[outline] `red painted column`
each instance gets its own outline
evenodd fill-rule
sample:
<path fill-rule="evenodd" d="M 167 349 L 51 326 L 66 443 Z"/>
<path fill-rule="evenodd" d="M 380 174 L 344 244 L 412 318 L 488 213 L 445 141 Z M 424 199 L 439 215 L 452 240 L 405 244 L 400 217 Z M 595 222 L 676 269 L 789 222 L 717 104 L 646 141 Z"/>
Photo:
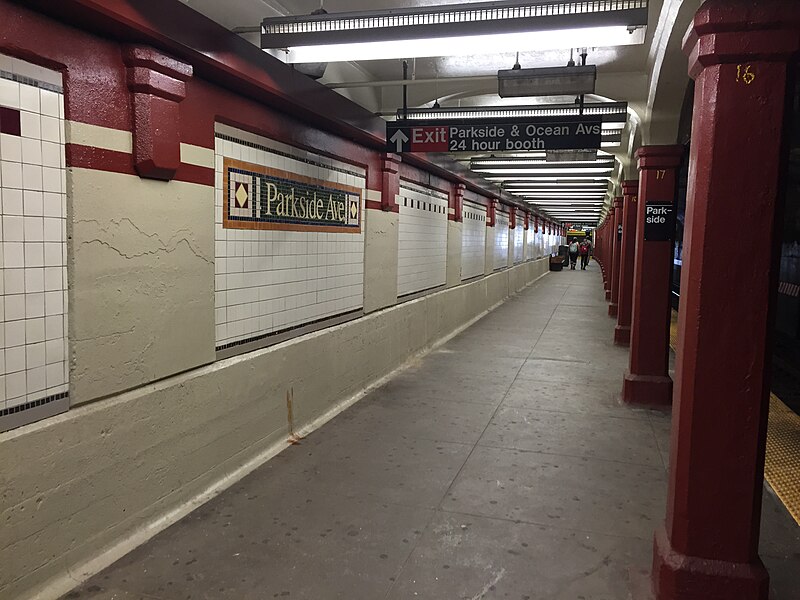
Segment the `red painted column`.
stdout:
<path fill-rule="evenodd" d="M 597 239 L 598 241 L 595 250 L 595 257 L 601 268 L 601 274 L 603 282 L 604 290 L 608 290 L 608 282 L 605 257 L 606 253 L 606 239 L 607 221 L 605 221 L 598 230 Z"/>
<path fill-rule="evenodd" d="M 635 180 L 629 180 L 622 183 L 624 201 L 623 207 L 621 254 L 617 322 L 614 335 L 615 343 L 621 345 L 630 345 L 630 335 L 633 295 L 633 281 L 636 235 L 636 220 L 638 204 L 638 190 L 639 182 Z"/>
<path fill-rule="evenodd" d="M 784 128 L 787 62 L 800 51 L 800 4 L 795 0 L 708 0 L 698 12 L 684 46 L 690 54 L 690 75 L 696 80 L 693 128 L 681 288 L 675 400 L 670 458 L 671 466 L 665 525 L 656 532 L 653 580 L 657 600 L 767 600 L 769 577 L 758 555 L 760 518 L 769 388 L 769 354 L 776 279 L 776 201 L 780 197 L 781 147 Z"/>
<path fill-rule="evenodd" d="M 609 316 L 616 317 L 618 310 L 619 282 L 620 278 L 621 262 L 622 225 L 623 207 L 623 197 L 618 197 L 614 199 L 614 218 L 612 227 L 613 249 L 613 254 L 611 260 L 610 303 L 608 309 Z"/>
<path fill-rule="evenodd" d="M 634 263 L 633 295 L 630 342 L 630 367 L 624 378 L 623 391 L 623 400 L 629 403 L 659 406 L 670 406 L 672 399 L 673 383 L 668 374 L 669 346 L 671 265 L 672 261 L 673 241 L 644 241 L 644 226 L 647 203 L 675 202 L 677 189 L 677 173 L 685 149 L 681 146 L 647 146 L 636 152 L 640 174 L 639 197 L 636 224 L 636 243 Z"/>
<path fill-rule="evenodd" d="M 607 277 L 606 275 L 605 296 L 606 300 L 610 300 L 611 296 L 611 281 L 613 278 L 613 258 L 614 240 L 612 235 L 612 231 L 614 224 L 615 209 L 612 202 L 612 206 L 609 211 L 606 222 L 607 226 L 606 239 L 606 255 L 604 259 L 606 266 Z"/>

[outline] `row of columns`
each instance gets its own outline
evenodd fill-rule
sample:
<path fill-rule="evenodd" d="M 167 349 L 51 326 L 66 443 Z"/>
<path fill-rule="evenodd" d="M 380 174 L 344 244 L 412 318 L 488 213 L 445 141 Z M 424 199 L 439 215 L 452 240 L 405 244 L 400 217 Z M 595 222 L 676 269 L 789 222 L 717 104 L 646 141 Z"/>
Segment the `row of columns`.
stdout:
<path fill-rule="evenodd" d="M 769 344 L 777 276 L 774 258 L 779 241 L 776 231 L 786 117 L 787 80 L 800 52 L 800 3 L 793 0 L 710 0 L 701 7 L 683 44 L 690 59 L 689 73 L 696 80 L 684 240 L 675 387 L 668 371 L 673 242 L 644 239 L 648 205 L 676 201 L 678 174 L 686 152 L 682 146 L 646 146 L 636 153 L 639 180 L 626 180 L 603 224 L 596 231 L 596 256 L 601 267 L 609 314 L 617 319 L 613 342 L 630 347 L 629 367 L 623 379 L 622 399 L 631 405 L 673 408 L 669 483 L 665 523 L 654 533 L 653 590 L 657 600 L 768 600 L 769 576 L 758 554 L 769 387 Z"/>

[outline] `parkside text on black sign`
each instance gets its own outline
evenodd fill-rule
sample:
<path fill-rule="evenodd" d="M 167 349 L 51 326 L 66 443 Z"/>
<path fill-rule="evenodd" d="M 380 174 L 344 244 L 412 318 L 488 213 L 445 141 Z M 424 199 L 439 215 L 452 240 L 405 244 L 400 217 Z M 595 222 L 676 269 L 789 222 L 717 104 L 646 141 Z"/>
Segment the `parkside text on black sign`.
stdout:
<path fill-rule="evenodd" d="M 397 153 L 404 152 L 426 152 L 437 153 L 460 152 L 503 152 L 560 149 L 596 149 L 601 147 L 602 120 L 597 119 L 575 118 L 564 117 L 557 120 L 523 119 L 480 119 L 421 121 L 400 120 L 387 123 L 387 150 Z"/>
<path fill-rule="evenodd" d="M 675 204 L 671 202 L 657 202 L 645 204 L 645 214 L 644 237 L 646 241 L 673 241 L 676 225 Z"/>

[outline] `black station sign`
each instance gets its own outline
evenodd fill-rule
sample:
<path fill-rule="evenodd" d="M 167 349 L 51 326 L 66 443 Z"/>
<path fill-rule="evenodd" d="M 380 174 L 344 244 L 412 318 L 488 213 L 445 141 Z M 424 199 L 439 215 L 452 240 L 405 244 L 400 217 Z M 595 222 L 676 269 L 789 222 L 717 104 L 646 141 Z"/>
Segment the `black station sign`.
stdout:
<path fill-rule="evenodd" d="M 619 223 L 617 231 L 618 239 L 622 240 L 623 230 L 623 225 Z"/>
<path fill-rule="evenodd" d="M 601 145 L 602 120 L 582 117 L 562 117 L 557 119 L 521 119 L 399 120 L 387 123 L 387 150 L 394 153 L 411 152 L 449 153 L 462 152 L 509 152 L 538 150 L 599 149 Z"/>
<path fill-rule="evenodd" d="M 676 219 L 675 206 L 673 202 L 655 202 L 646 204 L 645 209 L 644 241 L 673 241 L 676 227 Z"/>

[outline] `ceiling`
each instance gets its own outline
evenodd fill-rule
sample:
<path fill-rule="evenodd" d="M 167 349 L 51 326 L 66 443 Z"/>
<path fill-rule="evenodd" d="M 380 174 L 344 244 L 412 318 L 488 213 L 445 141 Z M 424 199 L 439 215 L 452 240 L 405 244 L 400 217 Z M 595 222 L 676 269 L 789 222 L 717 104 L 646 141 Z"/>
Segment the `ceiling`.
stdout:
<path fill-rule="evenodd" d="M 598 65 L 597 95 L 587 96 L 586 102 L 627 101 L 631 117 L 617 147 L 604 147 L 598 157 L 604 168 L 611 159 L 613 168 L 599 172 L 594 168 L 585 176 L 600 177 L 606 185 L 605 193 L 587 202 L 587 198 L 575 198 L 575 185 L 566 186 L 566 181 L 553 182 L 546 191 L 548 200 L 526 197 L 529 202 L 558 221 L 596 224 L 600 217 L 599 211 L 615 194 L 614 177 L 618 177 L 622 166 L 613 157 L 627 154 L 633 129 L 640 122 L 647 93 L 648 56 L 663 0 L 649 0 L 649 25 L 644 45 L 589 49 L 587 63 Z M 484 106 L 573 103 L 575 96 L 502 99 L 497 96 L 496 74 L 498 70 L 511 68 L 516 58 L 515 53 L 494 53 L 490 51 L 470 55 L 423 58 L 409 61 L 410 78 L 436 80 L 408 86 L 408 102 L 411 107 L 431 106 L 437 99 L 442 106 Z M 402 59 L 329 63 L 321 82 L 375 113 L 390 119 L 402 103 L 402 88 L 395 81 L 402 78 Z M 321 0 L 181 0 L 186 4 L 229 29 L 258 26 L 264 17 L 308 14 L 321 7 Z M 467 0 L 324 0 L 323 6 L 328 13 L 418 6 L 472 3 Z M 569 49 L 519 53 L 519 62 L 523 68 L 532 67 L 565 66 L 570 57 Z M 241 33 L 242 37 L 258 45 L 259 33 Z M 455 157 L 467 164 L 478 155 L 462 155 Z M 584 163 L 574 165 L 579 176 L 580 166 L 593 167 Z M 557 168 L 571 166 L 560 163 L 546 166 Z"/>

